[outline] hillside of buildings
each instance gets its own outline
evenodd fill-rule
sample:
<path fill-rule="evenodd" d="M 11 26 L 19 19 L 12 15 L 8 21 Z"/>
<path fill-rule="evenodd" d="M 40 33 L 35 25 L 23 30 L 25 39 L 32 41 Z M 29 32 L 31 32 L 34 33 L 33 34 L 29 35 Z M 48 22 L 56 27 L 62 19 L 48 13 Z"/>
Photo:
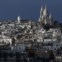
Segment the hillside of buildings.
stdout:
<path fill-rule="evenodd" d="M 32 20 L 26 20 L 22 19 L 19 15 L 16 19 L 17 20 L 1 20 L 0 23 L 0 52 L 11 53 L 12 55 L 12 53 L 20 55 L 18 53 L 24 54 L 21 56 L 23 60 L 27 60 L 27 62 L 30 62 L 30 60 L 34 60 L 32 62 L 38 58 L 39 62 L 41 61 L 45 62 L 44 60 L 48 61 L 49 59 L 49 61 L 52 60 L 52 62 L 56 61 L 57 60 L 62 59 L 62 23 L 60 23 L 56 21 L 52 18 L 52 16 L 49 12 L 46 6 L 43 8 L 42 6 L 40 10 L 40 15 L 38 20 L 36 21 L 38 22 L 36 22 Z M 17 57 L 19 57 L 18 55 Z M 14 58 L 14 55 L 13 56 Z"/>

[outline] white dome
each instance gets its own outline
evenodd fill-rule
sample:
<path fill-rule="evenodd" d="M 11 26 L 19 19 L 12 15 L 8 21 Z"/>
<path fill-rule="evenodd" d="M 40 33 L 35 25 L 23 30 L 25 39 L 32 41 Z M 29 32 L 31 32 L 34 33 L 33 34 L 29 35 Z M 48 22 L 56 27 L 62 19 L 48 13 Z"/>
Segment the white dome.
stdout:
<path fill-rule="evenodd" d="M 46 16 L 48 15 L 48 11 L 45 5 L 45 8 L 43 12 L 43 15 Z"/>

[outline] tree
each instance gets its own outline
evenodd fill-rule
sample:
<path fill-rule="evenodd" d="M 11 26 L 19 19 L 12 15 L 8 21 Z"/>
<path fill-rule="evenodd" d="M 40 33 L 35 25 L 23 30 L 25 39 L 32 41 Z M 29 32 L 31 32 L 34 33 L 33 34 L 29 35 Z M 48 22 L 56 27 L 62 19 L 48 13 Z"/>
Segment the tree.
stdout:
<path fill-rule="evenodd" d="M 54 62 L 55 59 L 55 55 L 54 57 L 53 51 L 50 51 L 48 52 L 49 56 L 49 61 L 53 60 Z"/>
<path fill-rule="evenodd" d="M 15 39 L 13 37 L 12 39 L 12 45 L 16 44 L 15 43 Z"/>

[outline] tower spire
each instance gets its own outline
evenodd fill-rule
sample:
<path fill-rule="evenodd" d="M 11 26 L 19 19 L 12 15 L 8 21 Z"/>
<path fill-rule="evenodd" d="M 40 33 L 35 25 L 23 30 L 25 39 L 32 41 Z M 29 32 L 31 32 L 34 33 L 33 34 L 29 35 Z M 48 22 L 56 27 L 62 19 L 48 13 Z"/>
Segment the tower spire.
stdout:
<path fill-rule="evenodd" d="M 43 11 L 43 6 L 41 6 L 41 11 Z"/>
<path fill-rule="evenodd" d="M 49 16 L 50 26 L 52 23 L 52 19 L 51 12 Z"/>
<path fill-rule="evenodd" d="M 18 24 L 21 23 L 21 17 L 19 15 L 17 18 Z"/>
<path fill-rule="evenodd" d="M 52 17 L 50 12 L 49 19 L 53 18 Z"/>
<path fill-rule="evenodd" d="M 40 18 L 43 14 L 43 6 L 41 6 L 40 13 Z"/>

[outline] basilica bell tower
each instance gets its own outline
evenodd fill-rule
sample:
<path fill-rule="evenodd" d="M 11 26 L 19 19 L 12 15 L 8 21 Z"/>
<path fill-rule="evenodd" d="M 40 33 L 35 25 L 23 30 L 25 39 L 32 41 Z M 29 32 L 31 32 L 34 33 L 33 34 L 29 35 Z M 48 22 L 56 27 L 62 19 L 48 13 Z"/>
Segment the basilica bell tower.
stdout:
<path fill-rule="evenodd" d="M 40 12 L 40 16 L 38 21 L 41 23 L 46 24 L 52 25 L 52 21 L 53 21 L 51 14 L 50 15 L 46 6 L 44 7 L 45 8 L 41 7 Z"/>

